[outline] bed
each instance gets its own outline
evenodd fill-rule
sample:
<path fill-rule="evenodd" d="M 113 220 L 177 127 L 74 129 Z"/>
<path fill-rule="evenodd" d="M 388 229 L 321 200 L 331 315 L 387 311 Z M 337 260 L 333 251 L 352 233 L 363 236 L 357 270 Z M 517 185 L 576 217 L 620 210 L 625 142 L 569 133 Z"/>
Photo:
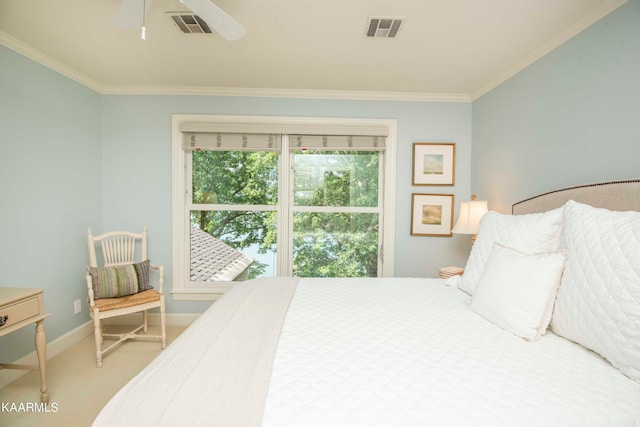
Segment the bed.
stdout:
<path fill-rule="evenodd" d="M 140 426 L 252 426 L 275 427 L 302 426 L 556 426 L 640 426 L 640 211 L 640 180 L 577 187 L 549 193 L 513 205 L 513 216 L 490 212 L 484 217 L 463 276 L 446 280 L 429 278 L 314 279 L 278 278 L 243 281 L 219 299 L 156 359 L 113 397 L 96 419 L 93 426 L 135 425 Z"/>

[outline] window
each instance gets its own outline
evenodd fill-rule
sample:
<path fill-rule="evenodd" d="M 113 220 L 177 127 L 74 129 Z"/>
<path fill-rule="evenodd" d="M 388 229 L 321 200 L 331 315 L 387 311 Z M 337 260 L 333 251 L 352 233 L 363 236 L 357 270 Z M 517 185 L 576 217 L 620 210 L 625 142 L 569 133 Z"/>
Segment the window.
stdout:
<path fill-rule="evenodd" d="M 324 136 L 292 135 L 289 139 L 293 177 L 290 220 L 293 224 L 292 241 L 292 274 L 301 277 L 375 277 L 381 275 L 382 238 L 380 232 L 384 215 L 381 179 L 385 145 L 384 138 L 375 136 Z"/>
<path fill-rule="evenodd" d="M 280 135 L 219 133 L 190 133 L 183 135 L 183 148 L 185 152 L 185 181 L 186 203 L 189 233 L 189 258 L 184 260 L 189 269 L 189 280 L 193 286 L 208 288 L 211 282 L 226 282 L 272 275 L 276 272 L 277 223 L 279 194 L 279 159 L 281 152 L 281 139 Z"/>
<path fill-rule="evenodd" d="M 267 276 L 288 275 L 303 277 L 372 277 L 393 274 L 393 256 L 387 252 L 393 248 L 393 169 L 395 121 L 199 116 L 174 116 L 173 131 L 173 292 L 175 298 L 188 300 L 211 299 L 228 289 L 235 281 Z"/>

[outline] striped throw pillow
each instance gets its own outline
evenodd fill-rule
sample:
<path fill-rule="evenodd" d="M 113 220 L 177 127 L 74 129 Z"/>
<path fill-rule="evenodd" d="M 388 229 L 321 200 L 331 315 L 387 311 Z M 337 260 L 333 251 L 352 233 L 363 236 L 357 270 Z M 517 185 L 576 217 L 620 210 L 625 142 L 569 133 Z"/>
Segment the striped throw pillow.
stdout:
<path fill-rule="evenodd" d="M 150 285 L 149 272 L 150 264 L 150 260 L 146 260 L 142 262 L 134 264 L 138 278 L 139 291 L 141 292 L 146 290 L 153 289 Z"/>
<path fill-rule="evenodd" d="M 152 289 L 149 285 L 149 259 L 139 263 L 105 267 L 99 268 L 89 267 L 88 271 L 92 278 L 92 283 L 94 294 L 94 299 L 111 298 L 124 296 L 134 294 L 143 290 Z"/>

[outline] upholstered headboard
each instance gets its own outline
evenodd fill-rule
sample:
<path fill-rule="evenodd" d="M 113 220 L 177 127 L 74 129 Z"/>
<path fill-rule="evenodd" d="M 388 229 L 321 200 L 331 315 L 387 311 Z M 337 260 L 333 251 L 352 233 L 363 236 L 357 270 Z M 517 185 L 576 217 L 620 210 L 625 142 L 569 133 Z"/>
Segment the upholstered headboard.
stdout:
<path fill-rule="evenodd" d="M 571 200 L 597 207 L 620 211 L 633 210 L 640 211 L 640 179 L 600 183 L 579 186 L 558 190 L 535 196 L 519 202 L 512 205 L 512 214 L 524 214 L 542 212 L 561 207 L 566 201 Z"/>

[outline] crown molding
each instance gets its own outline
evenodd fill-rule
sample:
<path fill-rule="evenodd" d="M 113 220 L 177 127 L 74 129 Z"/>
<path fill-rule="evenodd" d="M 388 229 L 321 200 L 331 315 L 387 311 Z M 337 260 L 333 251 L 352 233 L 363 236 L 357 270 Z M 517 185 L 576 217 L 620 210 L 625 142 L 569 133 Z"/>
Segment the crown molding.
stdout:
<path fill-rule="evenodd" d="M 138 87 L 128 86 L 110 86 L 102 88 L 102 93 L 106 94 L 165 95 L 198 95 L 244 97 L 296 98 L 319 99 L 364 100 L 433 102 L 470 102 L 470 94 L 462 93 L 420 93 L 410 92 L 364 91 L 320 90 L 294 89 L 259 88 L 215 87 L 159 86 L 142 86 Z"/>
<path fill-rule="evenodd" d="M 470 95 L 470 101 L 474 101 L 498 86 L 541 58 L 601 19 L 628 1 L 629 0 L 611 0 L 596 8 L 557 35 L 498 75 L 478 90 Z"/>
<path fill-rule="evenodd" d="M 372 91 L 309 90 L 299 89 L 251 88 L 219 87 L 160 86 L 111 86 L 103 85 L 3 32 L 0 30 L 0 44 L 48 68 L 101 94 L 116 95 L 192 95 L 242 97 L 300 98 L 315 99 L 368 100 L 426 102 L 471 102 L 470 95 L 465 93 L 431 93 Z"/>
<path fill-rule="evenodd" d="M 31 47 L 1 31 L 0 32 L 0 43 L 6 47 L 60 74 L 85 86 L 90 89 L 100 93 L 102 92 L 102 86 L 97 82 L 91 79 L 71 68 L 54 59 Z"/>
<path fill-rule="evenodd" d="M 435 93 L 376 91 L 314 90 L 298 89 L 214 87 L 164 86 L 113 86 L 103 85 L 14 38 L 0 31 L 0 43 L 26 57 L 101 94 L 116 95 L 190 95 L 244 97 L 296 98 L 309 99 L 360 100 L 427 102 L 454 102 L 469 103 L 474 101 L 498 86 L 599 20 L 627 2 L 629 0 L 610 0 L 593 10 L 556 36 L 514 64 L 472 93 Z"/>

